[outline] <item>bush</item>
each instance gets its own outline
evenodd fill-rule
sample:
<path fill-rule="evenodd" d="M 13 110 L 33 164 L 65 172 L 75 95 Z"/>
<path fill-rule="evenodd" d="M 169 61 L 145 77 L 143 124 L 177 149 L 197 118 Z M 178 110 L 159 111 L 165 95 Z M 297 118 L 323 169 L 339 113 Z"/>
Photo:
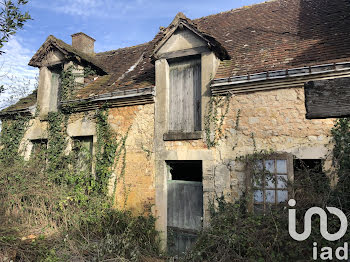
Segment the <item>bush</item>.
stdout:
<path fill-rule="evenodd" d="M 40 157 L 27 162 L 19 160 L 13 165 L 0 164 L 0 255 L 10 251 L 15 252 L 16 261 L 138 261 L 144 256 L 157 256 L 159 252 L 158 232 L 154 228 L 155 220 L 152 216 L 133 216 L 130 212 L 111 209 L 109 198 L 101 194 L 88 194 L 82 201 L 81 192 L 77 194 L 75 188 L 63 184 L 59 185 L 49 180 L 45 171 L 45 161 Z"/>
<path fill-rule="evenodd" d="M 343 244 L 343 240 L 332 242 L 327 241 L 320 235 L 319 224 L 319 217 L 314 215 L 312 226 L 312 234 L 307 240 L 300 242 L 293 240 L 289 234 L 288 227 L 288 207 L 287 205 L 276 208 L 271 208 L 267 213 L 255 213 L 247 211 L 247 203 L 244 195 L 240 200 L 235 203 L 229 203 L 222 198 L 215 199 L 217 205 L 211 204 L 211 219 L 210 226 L 201 232 L 197 241 L 192 249 L 186 255 L 183 259 L 185 261 L 271 261 L 276 262 L 281 261 L 312 261 L 312 251 L 313 243 L 317 242 L 319 247 L 329 246 L 335 248 Z M 299 233 L 304 228 L 304 217 L 305 211 L 311 207 L 316 206 L 323 208 L 326 206 L 335 206 L 341 209 L 341 203 L 348 203 L 346 195 L 339 193 L 339 188 L 344 188 L 340 181 L 335 189 L 331 188 L 329 178 L 324 174 L 320 168 L 310 169 L 304 166 L 297 173 L 293 187 L 297 204 L 297 226 Z M 328 226 L 328 232 L 337 232 L 339 228 L 339 220 L 329 215 Z M 348 232 L 343 239 L 349 239 L 350 235 Z M 347 216 L 350 215 L 349 211 L 343 209 Z"/>

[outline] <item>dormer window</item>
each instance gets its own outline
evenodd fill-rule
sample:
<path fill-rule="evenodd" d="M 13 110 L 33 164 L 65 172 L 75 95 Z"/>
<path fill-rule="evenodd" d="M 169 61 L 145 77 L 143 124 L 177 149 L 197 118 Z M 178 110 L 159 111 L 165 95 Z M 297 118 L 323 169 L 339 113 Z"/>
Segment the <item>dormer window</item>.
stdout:
<path fill-rule="evenodd" d="M 169 60 L 169 132 L 181 132 L 188 133 L 201 130 L 201 57 L 194 56 L 190 58 L 187 57 L 179 59 Z"/>

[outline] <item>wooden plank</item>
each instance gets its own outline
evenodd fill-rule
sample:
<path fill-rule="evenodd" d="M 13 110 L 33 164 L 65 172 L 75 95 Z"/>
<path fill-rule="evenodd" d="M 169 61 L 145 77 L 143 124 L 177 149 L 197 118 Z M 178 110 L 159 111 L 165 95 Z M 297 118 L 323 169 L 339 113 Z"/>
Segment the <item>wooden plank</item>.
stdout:
<path fill-rule="evenodd" d="M 177 62 L 170 63 L 169 110 L 169 130 L 173 131 L 192 132 L 200 126 L 200 117 L 196 111 L 196 107 L 200 107 L 200 97 L 201 83 L 200 72 L 201 70 L 200 59 L 193 59 Z"/>
<path fill-rule="evenodd" d="M 313 75 L 304 77 L 300 77 L 280 79 L 269 80 L 261 81 L 257 81 L 246 83 L 236 84 L 228 83 L 212 84 L 211 88 L 213 95 L 225 95 L 229 93 L 233 94 L 240 93 L 246 93 L 267 90 L 280 89 L 292 87 L 302 85 L 300 86 L 304 86 L 305 82 L 310 81 L 320 80 L 333 79 L 337 77 L 349 77 L 349 70 L 345 71 L 341 71 L 334 73 L 329 74 Z"/>
<path fill-rule="evenodd" d="M 168 208 L 167 206 L 168 214 L 168 226 L 180 229 L 199 230 L 201 229 L 202 223 L 201 219 L 203 212 L 203 194 L 202 183 L 197 182 L 183 181 L 173 181 L 168 181 Z"/>
<path fill-rule="evenodd" d="M 168 184 L 167 219 L 168 233 L 172 232 L 174 239 L 168 239 L 174 241 L 174 245 L 169 247 L 169 251 L 174 254 L 180 254 L 192 246 L 196 239 L 197 232 L 202 228 L 203 202 L 203 188 L 201 182 L 196 182 L 176 180 L 170 180 Z"/>
<path fill-rule="evenodd" d="M 344 77 L 333 79 L 312 81 L 305 83 L 305 94 L 306 116 L 307 119 L 318 119 L 322 118 L 343 117 L 350 117 L 350 77 Z"/>
<path fill-rule="evenodd" d="M 202 98 L 201 89 L 201 65 L 199 64 L 198 63 L 194 69 L 194 85 L 193 83 L 194 91 L 194 107 L 195 105 L 194 112 L 194 129 L 195 131 L 199 131 L 202 130 L 201 127 L 201 96 Z"/>
<path fill-rule="evenodd" d="M 172 131 L 174 132 L 169 132 L 164 134 L 163 136 L 163 140 L 166 141 L 187 140 L 198 140 L 202 138 L 202 131 L 188 132 Z"/>

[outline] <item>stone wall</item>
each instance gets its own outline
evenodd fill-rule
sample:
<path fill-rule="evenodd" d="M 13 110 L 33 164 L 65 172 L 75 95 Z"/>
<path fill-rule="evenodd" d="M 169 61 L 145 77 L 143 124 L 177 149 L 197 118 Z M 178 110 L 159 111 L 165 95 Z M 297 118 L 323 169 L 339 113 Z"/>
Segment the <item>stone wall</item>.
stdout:
<path fill-rule="evenodd" d="M 334 124 L 334 119 L 320 120 L 306 120 L 305 114 L 304 88 L 289 88 L 235 95 L 231 99 L 228 113 L 223 124 L 224 135 L 216 147 L 208 149 L 205 142 L 205 136 L 202 140 L 186 141 L 167 141 L 163 143 L 167 153 L 167 157 L 173 158 L 174 152 L 176 152 L 176 159 L 183 160 L 202 158 L 203 162 L 204 219 L 205 226 L 209 220 L 209 202 L 222 195 L 228 200 L 235 201 L 245 190 L 246 186 L 244 165 L 236 159 L 237 157 L 247 155 L 255 151 L 270 150 L 281 153 L 285 152 L 290 153 L 301 159 L 326 159 L 325 166 L 330 166 L 331 158 L 331 143 L 330 131 Z M 238 111 L 240 111 L 239 123 L 236 129 L 236 124 Z"/>
<path fill-rule="evenodd" d="M 136 214 L 152 211 L 153 206 L 155 203 L 155 183 L 154 179 L 155 175 L 154 166 L 153 142 L 154 132 L 154 104 L 140 106 L 130 106 L 110 109 L 108 120 L 113 130 L 119 134 L 119 137 L 124 135 L 129 131 L 126 143 L 126 165 L 124 178 L 120 176 L 122 166 L 121 160 L 117 163 L 114 180 L 117 176 L 120 183 L 117 183 L 116 198 L 116 206 L 119 208 L 132 210 Z M 111 182 L 114 183 L 113 178 Z"/>
<path fill-rule="evenodd" d="M 155 177 L 153 140 L 154 138 L 154 104 L 131 106 L 116 108 L 110 108 L 109 113 L 108 120 L 114 132 L 118 135 L 118 139 L 129 131 L 126 143 L 126 163 L 125 176 L 118 184 L 115 198 L 117 208 L 130 209 L 136 214 L 140 214 L 146 212 L 154 212 L 153 207 L 155 203 Z M 97 141 L 95 111 L 73 113 L 69 115 L 67 123 L 68 142 L 66 152 L 68 154 L 72 148 L 72 137 L 93 136 L 93 157 L 96 153 L 96 145 Z M 42 121 L 37 117 L 30 121 L 29 128 L 25 134 L 21 146 L 21 150 L 24 150 L 25 159 L 29 160 L 32 149 L 32 145 L 31 140 L 40 139 L 47 139 L 47 121 Z M 115 172 L 114 176 L 111 180 L 111 185 L 115 183 L 113 179 L 121 172 L 120 160 L 115 167 Z M 93 161 L 93 170 L 96 165 Z"/>

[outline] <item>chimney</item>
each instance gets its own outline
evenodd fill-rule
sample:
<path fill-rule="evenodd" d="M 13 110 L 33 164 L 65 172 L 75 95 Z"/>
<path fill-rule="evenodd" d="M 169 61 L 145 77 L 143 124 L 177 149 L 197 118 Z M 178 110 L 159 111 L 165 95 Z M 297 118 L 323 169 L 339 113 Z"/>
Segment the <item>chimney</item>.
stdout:
<path fill-rule="evenodd" d="M 94 45 L 95 39 L 94 39 L 84 33 L 80 32 L 72 35 L 71 34 L 72 40 L 72 47 L 80 51 L 90 55 L 94 54 Z"/>

